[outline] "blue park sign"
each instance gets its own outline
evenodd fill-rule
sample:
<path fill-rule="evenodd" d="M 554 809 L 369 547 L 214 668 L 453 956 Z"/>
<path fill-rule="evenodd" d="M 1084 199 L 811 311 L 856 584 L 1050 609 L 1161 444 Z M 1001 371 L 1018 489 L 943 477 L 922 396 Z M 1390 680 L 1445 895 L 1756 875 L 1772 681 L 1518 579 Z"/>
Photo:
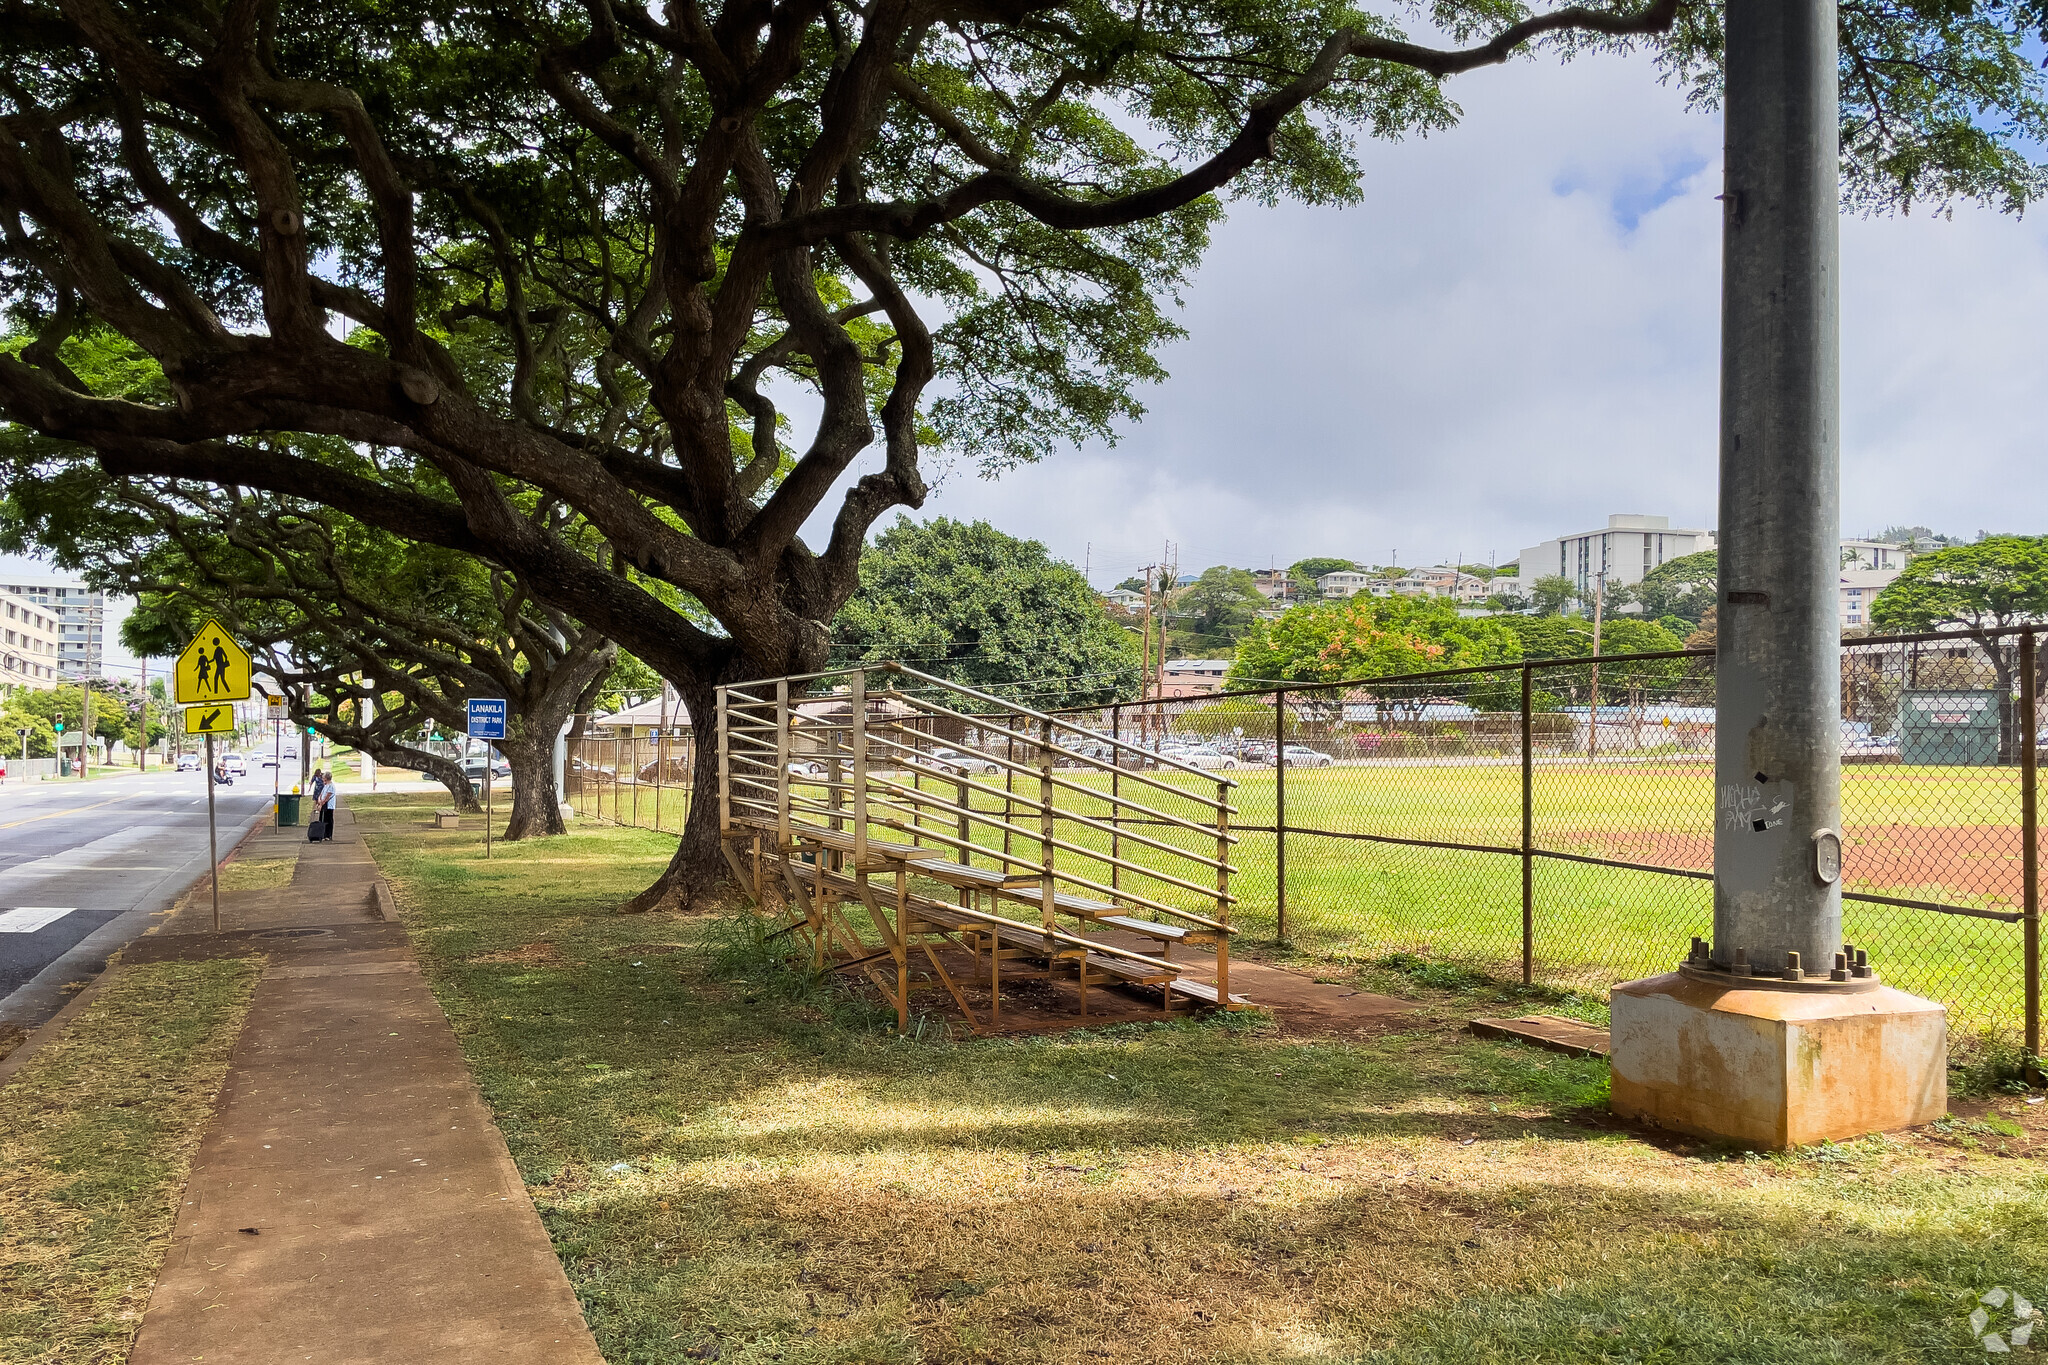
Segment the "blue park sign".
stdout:
<path fill-rule="evenodd" d="M 507 701 L 501 698 L 472 698 L 467 701 L 467 733 L 471 739 L 504 739 L 506 734 Z"/>

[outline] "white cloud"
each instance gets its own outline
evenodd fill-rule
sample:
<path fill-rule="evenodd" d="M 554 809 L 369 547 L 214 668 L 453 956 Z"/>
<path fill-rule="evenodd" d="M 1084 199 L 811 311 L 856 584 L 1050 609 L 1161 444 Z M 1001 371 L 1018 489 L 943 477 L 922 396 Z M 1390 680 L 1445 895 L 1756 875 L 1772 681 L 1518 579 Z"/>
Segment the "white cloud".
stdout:
<path fill-rule="evenodd" d="M 1644 60 L 1609 58 L 1571 64 L 1523 63 L 1454 83 L 1467 118 L 1447 135 L 1368 148 L 1364 204 L 1346 211 L 1235 206 L 1188 298 L 1189 339 L 1166 355 L 1173 379 L 1144 395 L 1150 414 L 1114 447 L 1070 452 L 991 482 L 954 470 L 923 513 L 988 519 L 1114 581 L 1176 541 L 1184 570 L 1224 562 L 1250 566 L 1324 553 L 1409 562 L 1513 556 L 1521 547 L 1624 511 L 1668 514 L 1681 526 L 1714 522 L 1720 130 L 1716 117 L 1689 111 Z M 1844 221 L 1844 519 L 1851 532 L 1909 520 L 1948 530 L 2043 529 L 2045 502 L 2025 458 L 2041 448 L 2039 320 L 2048 313 L 2048 232 L 2037 222 L 1960 209 L 1951 221 L 1922 217 Z"/>

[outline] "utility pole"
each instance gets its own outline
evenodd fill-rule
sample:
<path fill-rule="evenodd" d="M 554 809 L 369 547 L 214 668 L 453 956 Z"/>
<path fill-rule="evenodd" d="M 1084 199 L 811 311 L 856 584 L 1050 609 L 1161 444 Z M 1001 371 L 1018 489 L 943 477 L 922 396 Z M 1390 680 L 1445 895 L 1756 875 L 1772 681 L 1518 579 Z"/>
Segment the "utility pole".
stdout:
<path fill-rule="evenodd" d="M 141 660 L 140 688 L 138 700 L 139 722 L 138 726 L 137 761 L 138 771 L 146 772 L 147 735 L 148 721 L 147 661 L 146 657 Z"/>
<path fill-rule="evenodd" d="M 1837 609 L 1839 501 L 1839 130 L 1835 0 L 1730 0 L 1727 24 L 1726 138 L 1719 526 L 1714 963 L 1731 966 L 1738 948 L 1756 968 L 1777 971 L 1795 951 L 1808 971 L 1824 967 L 1843 942 L 1840 886 L 1815 876 L 1816 838 L 1839 831 L 1840 668 Z"/>
<path fill-rule="evenodd" d="M 1156 566 L 1146 566 L 1143 571 L 1145 590 L 1144 616 L 1142 623 L 1142 645 L 1140 705 L 1139 709 L 1141 740 L 1147 727 L 1148 713 L 1142 703 L 1149 698 L 1151 690 L 1152 668 L 1152 595 Z"/>
<path fill-rule="evenodd" d="M 82 708 L 80 735 L 80 755 L 79 774 L 82 781 L 89 771 L 89 752 L 92 736 L 90 716 L 91 676 L 89 672 L 81 672 Z"/>
<path fill-rule="evenodd" d="M 1723 123 L 1725 129 L 1713 943 L 1694 942 L 1677 972 L 1619 985 L 1611 991 L 1612 1107 L 1618 1116 L 1753 1147 L 1783 1148 L 1926 1124 L 1947 1112 L 1946 1015 L 1941 1006 L 1883 985 L 1865 952 L 1842 941 L 1840 806 L 1840 662 L 1837 613 L 1839 502 L 1838 288 L 1839 110 L 1836 0 L 1726 0 Z"/>

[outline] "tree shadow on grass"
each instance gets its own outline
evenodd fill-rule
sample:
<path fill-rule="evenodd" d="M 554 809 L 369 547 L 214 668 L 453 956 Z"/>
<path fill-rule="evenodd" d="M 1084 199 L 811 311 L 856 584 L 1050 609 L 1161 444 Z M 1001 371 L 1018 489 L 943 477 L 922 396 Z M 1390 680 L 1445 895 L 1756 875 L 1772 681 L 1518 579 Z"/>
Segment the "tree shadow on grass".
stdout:
<path fill-rule="evenodd" d="M 672 1360 L 662 1341 L 719 1341 L 724 1361 L 960 1360 L 1011 1361 L 1579 1361 L 1789 1362 L 1915 1359 L 1976 1347 L 1965 1321 L 1978 1295 L 1999 1284 L 2037 1296 L 2048 1267 L 2042 1212 L 2020 1191 L 1954 1187 L 1870 1196 L 1842 1195 L 1817 1208 L 1779 1176 L 1765 1194 L 1721 1184 L 1615 1181 L 1590 1162 L 1558 1162 L 1474 1162 L 1432 1180 L 1397 1171 L 1350 1172 L 1338 1180 L 1290 1170 L 1150 1169 L 1099 1184 L 1069 1173 L 993 1181 L 971 1163 L 867 1182 L 746 1162 L 619 1175 L 550 1204 L 548 1220 L 611 1360 Z"/>

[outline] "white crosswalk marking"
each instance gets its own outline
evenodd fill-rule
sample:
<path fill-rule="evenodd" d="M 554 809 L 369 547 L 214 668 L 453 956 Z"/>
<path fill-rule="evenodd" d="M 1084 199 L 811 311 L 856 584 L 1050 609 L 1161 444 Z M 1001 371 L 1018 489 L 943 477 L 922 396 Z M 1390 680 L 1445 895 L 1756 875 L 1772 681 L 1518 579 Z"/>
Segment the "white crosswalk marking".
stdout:
<path fill-rule="evenodd" d="M 0 913 L 0 933 L 32 933 L 73 912 L 76 907 L 20 907 Z"/>

